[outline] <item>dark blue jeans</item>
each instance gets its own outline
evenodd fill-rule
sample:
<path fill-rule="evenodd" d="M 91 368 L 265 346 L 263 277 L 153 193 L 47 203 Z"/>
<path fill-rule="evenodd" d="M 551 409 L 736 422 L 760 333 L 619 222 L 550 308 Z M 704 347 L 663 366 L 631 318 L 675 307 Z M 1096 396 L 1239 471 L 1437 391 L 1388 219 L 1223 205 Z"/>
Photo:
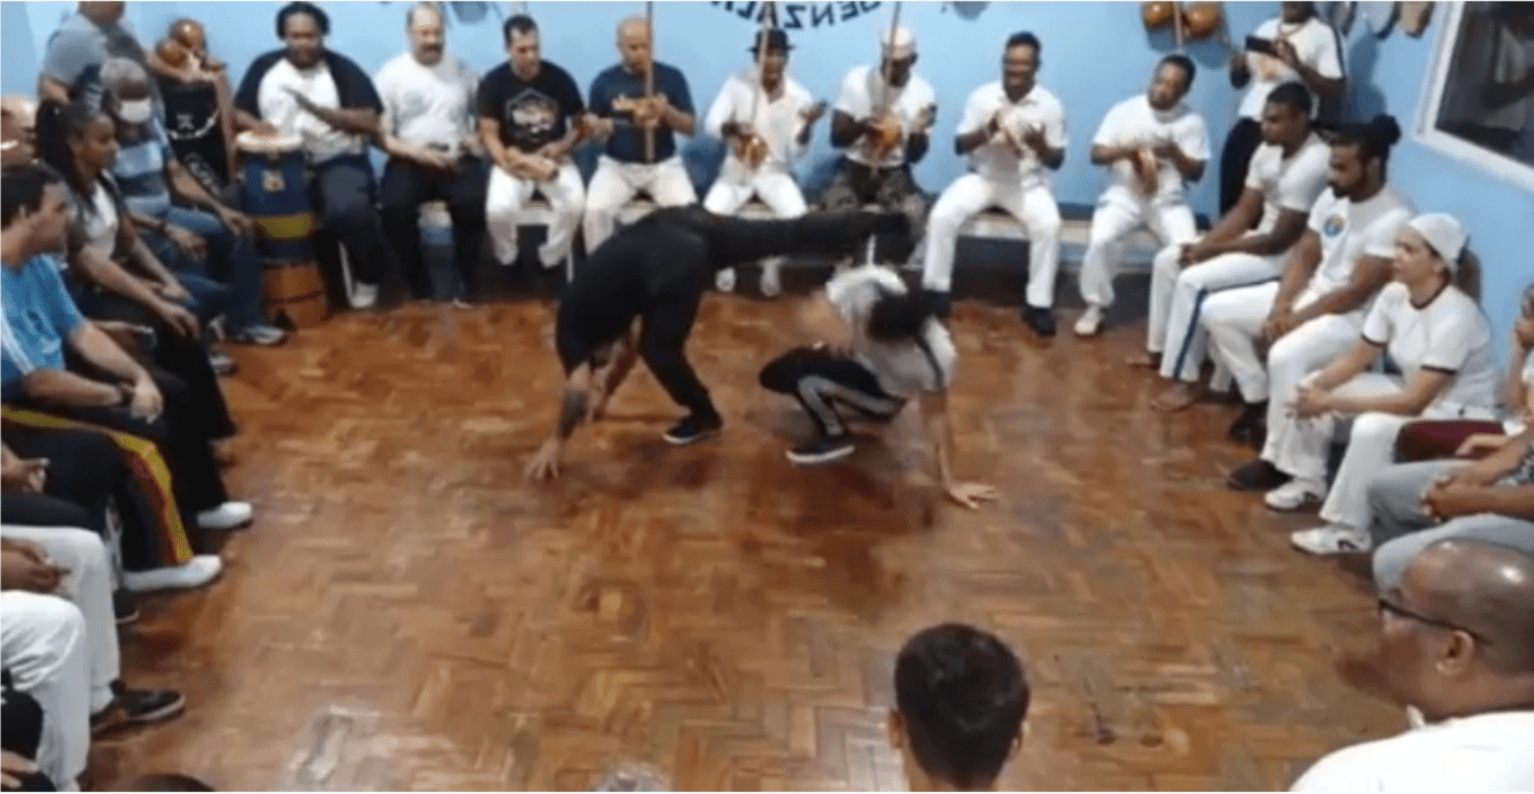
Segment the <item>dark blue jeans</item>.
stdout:
<path fill-rule="evenodd" d="M 208 247 L 208 263 L 219 280 L 211 279 L 207 268 L 191 259 L 170 240 L 151 230 L 141 232 L 145 243 L 177 277 L 198 304 L 193 310 L 205 321 L 220 314 L 226 314 L 227 332 L 234 333 L 263 320 L 264 283 L 262 270 L 252 241 L 232 233 L 212 214 L 173 205 L 162 220 L 203 237 Z"/>

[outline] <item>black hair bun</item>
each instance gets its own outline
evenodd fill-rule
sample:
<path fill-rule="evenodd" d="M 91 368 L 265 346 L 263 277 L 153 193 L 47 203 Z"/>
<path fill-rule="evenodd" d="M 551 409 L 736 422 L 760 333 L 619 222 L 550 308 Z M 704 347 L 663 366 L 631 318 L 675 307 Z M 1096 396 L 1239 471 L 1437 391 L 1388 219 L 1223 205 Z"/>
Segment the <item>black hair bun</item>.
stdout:
<path fill-rule="evenodd" d="M 1387 114 L 1381 114 L 1374 117 L 1369 124 L 1370 130 L 1388 146 L 1393 146 L 1400 140 L 1402 132 L 1395 118 Z"/>

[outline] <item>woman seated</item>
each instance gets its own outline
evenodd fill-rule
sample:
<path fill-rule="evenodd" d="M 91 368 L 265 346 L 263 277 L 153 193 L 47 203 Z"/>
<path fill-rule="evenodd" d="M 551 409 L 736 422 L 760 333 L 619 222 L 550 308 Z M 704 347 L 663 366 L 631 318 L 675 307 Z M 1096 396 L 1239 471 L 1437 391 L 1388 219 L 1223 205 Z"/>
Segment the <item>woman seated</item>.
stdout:
<path fill-rule="evenodd" d="M 1409 221 L 1397 236 L 1393 264 L 1394 281 L 1383 289 L 1366 317 L 1361 338 L 1351 349 L 1300 383 L 1296 394 L 1283 398 L 1291 407 L 1283 423 L 1269 431 L 1277 434 L 1274 456 L 1247 465 L 1273 468 L 1289 481 L 1267 493 L 1265 501 L 1272 509 L 1291 510 L 1325 499 L 1320 515 L 1327 525 L 1292 534 L 1295 548 L 1322 555 L 1368 551 L 1372 521 L 1367 491 L 1370 476 L 1393 462 L 1399 430 L 1413 418 L 1484 418 L 1492 415 L 1498 374 L 1492 363 L 1489 329 L 1475 299 L 1455 283 L 1472 284 L 1478 279 L 1479 264 L 1465 247 L 1466 235 L 1456 218 L 1442 214 L 1426 214 Z M 1353 418 L 1346 453 L 1329 493 L 1326 481 L 1328 454 L 1338 419 Z M 1365 371 L 1385 352 L 1404 375 L 1398 376 Z"/>

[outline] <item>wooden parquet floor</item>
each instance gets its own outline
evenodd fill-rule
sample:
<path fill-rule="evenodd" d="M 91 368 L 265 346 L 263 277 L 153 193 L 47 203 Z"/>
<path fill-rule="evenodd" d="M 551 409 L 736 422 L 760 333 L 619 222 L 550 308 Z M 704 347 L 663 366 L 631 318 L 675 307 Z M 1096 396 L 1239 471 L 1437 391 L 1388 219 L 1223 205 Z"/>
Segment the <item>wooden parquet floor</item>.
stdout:
<path fill-rule="evenodd" d="M 588 789 L 615 760 L 643 760 L 671 776 L 678 789 L 901 789 L 905 781 L 883 734 L 894 652 L 909 633 L 940 620 L 966 620 L 996 631 L 1026 658 L 1035 694 L 1025 749 L 1002 780 L 1009 787 L 1058 789 L 1257 789 L 1285 787 L 1311 760 L 1340 745 L 1397 731 L 1401 712 L 1341 683 L 1332 663 L 1339 651 L 1370 647 L 1375 625 L 1367 584 L 1355 574 L 1290 551 L 1285 532 L 1309 520 L 1269 515 L 1258 499 L 1224 490 L 1223 474 L 1247 455 L 1222 440 L 1231 408 L 1209 404 L 1168 419 L 1146 407 L 1160 383 L 1121 364 L 1139 346 L 1144 326 L 1119 327 L 1088 343 L 1067 335 L 1036 343 L 1009 309 L 965 303 L 957 309 L 959 470 L 1000 486 L 1001 503 L 973 514 L 939 505 L 929 526 L 919 499 L 899 495 L 878 448 L 830 468 L 795 470 L 781 456 L 795 411 L 757 391 L 757 368 L 782 347 L 793 304 L 710 296 L 690 350 L 728 421 L 723 436 L 696 448 L 670 449 L 658 435 L 678 413 L 642 368 L 612 405 L 613 416 L 572 444 L 564 480 L 536 489 L 519 477 L 557 408 L 550 305 L 524 300 L 451 313 L 427 304 L 336 318 L 279 349 L 234 349 L 242 369 L 225 386 L 241 424 L 232 489 L 258 506 L 258 523 L 228 539 L 224 580 L 204 592 L 154 598 L 125 639 L 125 668 L 135 684 L 180 686 L 191 699 L 184 718 L 98 744 L 94 764 L 99 786 L 123 786 L 143 772 L 186 771 L 227 789 Z"/>

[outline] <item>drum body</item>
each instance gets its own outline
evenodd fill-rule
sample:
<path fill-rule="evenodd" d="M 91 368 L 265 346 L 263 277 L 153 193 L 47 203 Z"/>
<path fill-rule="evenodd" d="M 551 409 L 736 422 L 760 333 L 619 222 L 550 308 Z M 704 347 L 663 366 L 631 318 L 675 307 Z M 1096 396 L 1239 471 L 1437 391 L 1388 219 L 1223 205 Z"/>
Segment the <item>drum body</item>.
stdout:
<path fill-rule="evenodd" d="M 317 324 L 327 316 L 328 308 L 323 285 L 315 259 L 311 239 L 315 224 L 306 182 L 304 155 L 298 137 L 256 137 L 246 133 L 239 137 L 241 183 L 240 196 L 241 206 L 257 227 L 257 251 L 265 270 L 265 302 L 267 317 L 274 322 L 285 316 L 289 324 L 299 327 Z"/>

